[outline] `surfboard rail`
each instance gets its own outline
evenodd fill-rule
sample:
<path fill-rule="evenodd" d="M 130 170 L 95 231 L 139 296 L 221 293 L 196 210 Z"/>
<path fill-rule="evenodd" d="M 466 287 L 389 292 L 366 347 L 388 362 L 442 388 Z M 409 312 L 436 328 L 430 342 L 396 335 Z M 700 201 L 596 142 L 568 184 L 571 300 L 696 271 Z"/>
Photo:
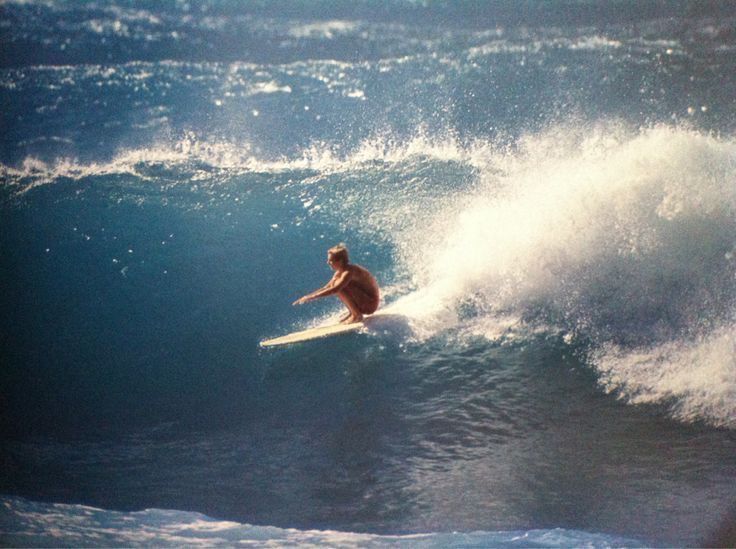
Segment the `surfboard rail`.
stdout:
<path fill-rule="evenodd" d="M 299 331 L 278 337 L 264 340 L 260 342 L 260 347 L 269 347 L 301 342 L 359 330 L 365 327 L 363 321 L 349 324 L 332 324 L 320 326 Z"/>
<path fill-rule="evenodd" d="M 401 315 L 394 314 L 387 312 L 379 312 L 366 316 L 362 321 L 349 324 L 332 323 L 311 328 L 295 332 L 278 337 L 263 340 L 259 343 L 260 347 L 272 347 L 308 341 L 332 336 L 341 334 L 375 328 L 382 324 L 381 320 L 387 323 L 399 321 L 405 324 L 406 318 Z"/>

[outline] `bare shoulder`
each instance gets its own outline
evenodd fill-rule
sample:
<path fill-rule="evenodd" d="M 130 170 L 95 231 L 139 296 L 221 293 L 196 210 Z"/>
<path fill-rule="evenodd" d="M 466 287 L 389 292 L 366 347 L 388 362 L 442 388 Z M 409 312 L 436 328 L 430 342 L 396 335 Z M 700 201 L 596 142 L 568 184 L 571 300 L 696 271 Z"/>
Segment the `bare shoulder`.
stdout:
<path fill-rule="evenodd" d="M 352 274 L 360 276 L 364 276 L 367 275 L 371 276 L 370 272 L 365 268 L 360 265 L 354 264 L 353 265 L 352 263 L 348 265 L 348 269 L 350 270 Z"/>
<path fill-rule="evenodd" d="M 354 264 L 349 265 L 350 269 L 351 267 L 354 278 L 370 285 L 375 285 L 375 277 L 365 268 L 360 265 Z"/>

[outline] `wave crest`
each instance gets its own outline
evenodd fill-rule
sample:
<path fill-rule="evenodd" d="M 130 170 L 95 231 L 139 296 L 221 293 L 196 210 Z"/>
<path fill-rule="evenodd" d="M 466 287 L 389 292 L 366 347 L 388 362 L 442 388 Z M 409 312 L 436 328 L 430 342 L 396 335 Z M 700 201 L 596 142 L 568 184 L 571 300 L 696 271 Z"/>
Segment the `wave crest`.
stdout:
<path fill-rule="evenodd" d="M 190 132 L 173 141 L 164 140 L 151 146 L 121 150 L 111 160 L 85 163 L 71 158 L 60 158 L 50 161 L 31 156 L 24 159 L 20 166 L 0 165 L 4 181 L 21 192 L 25 192 L 37 186 L 54 183 L 64 179 L 80 180 L 87 177 L 126 174 L 148 179 L 145 168 L 153 165 L 182 171 L 182 181 L 204 171 L 203 175 L 216 171 L 234 176 L 251 173 L 282 173 L 292 171 L 309 171 L 321 176 L 374 168 L 376 163 L 397 164 L 419 158 L 428 158 L 443 162 L 460 162 L 476 167 L 484 165 L 482 156 L 485 146 L 477 143 L 470 147 L 462 144 L 454 137 L 432 138 L 420 130 L 414 137 L 404 140 L 381 134 L 365 140 L 349 150 L 344 150 L 332 143 L 316 142 L 295 155 L 271 158 L 258 152 L 255 146 L 247 142 L 236 143 L 204 138 Z"/>

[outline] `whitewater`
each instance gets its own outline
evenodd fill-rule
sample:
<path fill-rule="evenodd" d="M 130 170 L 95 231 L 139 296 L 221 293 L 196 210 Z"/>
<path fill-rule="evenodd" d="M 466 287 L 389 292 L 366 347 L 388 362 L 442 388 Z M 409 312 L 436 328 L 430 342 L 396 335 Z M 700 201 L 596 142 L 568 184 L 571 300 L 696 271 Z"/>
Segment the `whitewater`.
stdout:
<path fill-rule="evenodd" d="M 736 463 L 736 122 L 733 115 L 734 7 L 623 2 L 621 11 L 597 2 L 450 4 L 317 2 L 313 7 L 283 3 L 151 2 L 33 1 L 0 3 L 0 95 L 4 132 L 0 157 L 2 319 L 0 541 L 4 545 L 57 545 L 568 546 L 656 546 L 718 544 L 733 519 Z M 258 341 L 333 320 L 341 308 L 329 299 L 296 309 L 290 303 L 328 280 L 325 249 L 346 241 L 354 261 L 372 270 L 381 284 L 384 309 L 407 318 L 401 325 L 273 350 L 259 349 Z"/>

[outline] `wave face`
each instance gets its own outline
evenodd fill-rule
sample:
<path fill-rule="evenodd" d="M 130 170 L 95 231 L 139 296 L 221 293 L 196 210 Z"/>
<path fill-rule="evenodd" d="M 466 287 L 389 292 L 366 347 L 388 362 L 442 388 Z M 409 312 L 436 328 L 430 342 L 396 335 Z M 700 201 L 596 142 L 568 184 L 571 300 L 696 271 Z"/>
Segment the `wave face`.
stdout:
<path fill-rule="evenodd" d="M 204 543 L 423 544 L 557 545 L 708 544 L 736 493 L 736 150 L 734 6 L 730 3 L 550 2 L 444 3 L 386 2 L 78 2 L 30 0 L 0 3 L 0 224 L 0 337 L 4 366 L 0 371 L 0 493 L 6 494 L 3 528 L 15 544 L 53 544 L 56 520 L 68 544 L 145 544 L 133 534 L 149 531 L 151 543 Z M 402 325 L 265 352 L 258 341 L 333 319 L 341 310 L 334 299 L 293 308 L 292 301 L 326 281 L 325 250 L 341 240 L 380 280 L 385 309 L 404 316 Z"/>

